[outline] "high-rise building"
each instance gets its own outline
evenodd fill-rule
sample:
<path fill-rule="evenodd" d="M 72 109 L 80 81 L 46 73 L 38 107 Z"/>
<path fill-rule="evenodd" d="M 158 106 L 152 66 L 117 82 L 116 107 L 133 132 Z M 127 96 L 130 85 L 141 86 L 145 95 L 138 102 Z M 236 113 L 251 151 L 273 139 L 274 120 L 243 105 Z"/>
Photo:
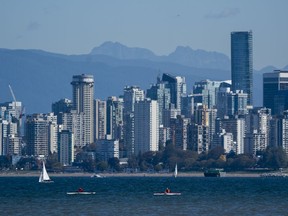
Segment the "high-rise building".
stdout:
<path fill-rule="evenodd" d="M 56 115 L 57 115 L 61 112 L 63 113 L 67 113 L 71 111 L 72 107 L 72 101 L 68 99 L 64 98 L 66 99 L 62 99 L 56 102 L 52 103 L 52 112 Z"/>
<path fill-rule="evenodd" d="M 87 144 L 86 139 L 86 138 L 84 135 L 85 129 L 84 118 L 84 114 L 82 111 L 81 113 L 77 113 L 76 110 L 72 110 L 68 113 L 60 113 L 58 114 L 57 119 L 60 118 L 61 129 L 63 130 L 67 130 L 73 133 L 73 142 L 75 146 L 75 147 L 80 148 L 86 145 Z"/>
<path fill-rule="evenodd" d="M 119 158 L 119 140 L 111 139 L 102 139 L 96 141 L 97 147 L 96 152 L 99 157 L 99 159 L 103 161 L 107 161 L 111 158 Z"/>
<path fill-rule="evenodd" d="M 125 156 L 130 156 L 134 154 L 135 154 L 135 140 L 134 119 L 135 121 L 134 114 L 135 104 L 140 101 L 144 100 L 144 91 L 139 88 L 140 87 L 134 86 L 126 86 L 124 89 L 124 97 L 123 95 L 124 103 L 124 111 L 123 109 L 124 115 L 124 143 L 124 147 L 127 151 L 127 155 Z"/>
<path fill-rule="evenodd" d="M 187 91 L 186 80 L 185 82 L 185 77 L 176 76 L 172 76 L 168 74 L 164 73 L 162 76 L 162 82 L 164 82 L 166 86 L 166 88 L 169 88 L 170 90 L 170 96 L 171 104 L 171 108 L 176 108 L 177 110 L 181 110 L 181 98 L 182 96 L 186 96 Z"/>
<path fill-rule="evenodd" d="M 106 111 L 107 113 L 106 106 L 106 101 L 102 101 L 98 99 L 97 98 L 94 102 L 95 111 L 94 112 L 95 116 L 94 120 L 95 124 L 94 130 L 95 129 L 94 135 L 95 139 L 95 141 L 99 139 L 105 139 L 106 134 L 107 134 L 106 129 L 107 125 L 106 120 Z"/>
<path fill-rule="evenodd" d="M 38 114 L 28 115 L 26 118 L 25 133 L 27 148 L 27 154 L 37 156 L 41 155 L 48 156 L 49 153 L 57 152 L 57 141 L 58 131 L 56 130 L 57 126 L 57 117 L 52 114 L 54 113 L 50 113 L 48 114 Z"/>
<path fill-rule="evenodd" d="M 186 118 L 182 115 L 177 115 L 177 117 L 175 118 L 171 118 L 170 128 L 171 128 L 170 135 L 172 143 L 176 148 L 183 150 L 187 150 L 188 140 L 188 124 L 190 123 L 190 119 L 188 118 Z"/>
<path fill-rule="evenodd" d="M 158 80 L 158 82 L 156 85 L 152 85 L 147 91 L 146 97 L 151 99 L 152 100 L 157 100 L 159 108 L 159 124 L 162 125 L 164 120 L 163 117 L 165 111 L 168 110 L 169 110 L 171 101 L 170 99 L 171 97 L 170 93 L 170 89 L 166 87 L 164 83 L 163 83 Z"/>
<path fill-rule="evenodd" d="M 270 73 L 264 73 L 263 76 L 263 106 L 271 109 L 272 115 L 280 115 L 284 113 L 282 112 L 288 109 L 288 71 L 274 70 L 274 72 Z"/>
<path fill-rule="evenodd" d="M 202 96 L 198 98 L 200 98 L 200 101 L 193 101 L 196 103 L 201 103 L 207 107 L 207 108 L 212 109 L 210 108 L 215 108 L 217 100 L 218 91 L 220 86 L 222 82 L 220 81 L 202 80 L 204 81 L 196 82 L 195 83 L 193 87 L 193 94 L 196 94 Z"/>
<path fill-rule="evenodd" d="M 247 101 L 248 105 L 253 105 L 253 50 L 252 31 L 245 31 L 241 32 L 231 32 L 231 67 L 232 87 L 232 91 L 236 93 L 236 90 L 242 90 L 249 95 Z"/>
<path fill-rule="evenodd" d="M 227 133 L 232 133 L 235 144 L 234 149 L 233 149 L 236 154 L 243 154 L 244 152 L 244 147 L 245 131 L 245 119 L 243 118 L 234 117 L 230 118 L 225 118 L 221 120 L 221 126 L 223 130 L 224 128 Z"/>
<path fill-rule="evenodd" d="M 158 151 L 159 149 L 159 123 L 158 106 L 157 101 L 152 100 L 148 99 L 143 100 L 145 101 L 140 101 L 136 102 L 135 107 L 135 114 L 134 112 L 135 118 L 135 154 L 144 153 L 148 151 Z"/>
<path fill-rule="evenodd" d="M 107 129 L 107 135 L 111 135 L 111 139 L 115 139 L 122 140 L 123 138 L 123 108 L 124 110 L 123 98 L 118 98 L 114 96 L 112 96 L 107 99 L 106 107 L 107 111 L 107 126 L 106 131 Z"/>
<path fill-rule="evenodd" d="M 59 162 L 63 165 L 71 165 L 72 162 L 74 162 L 74 142 L 73 133 L 68 130 L 62 130 L 58 135 L 58 154 Z"/>
<path fill-rule="evenodd" d="M 271 146 L 282 147 L 287 156 L 288 154 L 288 110 L 284 111 L 282 115 L 276 116 L 273 118 L 272 122 L 271 126 L 272 124 L 271 131 L 272 129 L 271 140 Z"/>
<path fill-rule="evenodd" d="M 83 112 L 84 114 L 85 134 L 87 144 L 93 143 L 94 141 L 94 107 L 93 109 L 94 101 L 94 80 L 93 75 L 81 74 L 83 75 L 77 75 L 73 76 L 73 79 L 71 83 L 73 88 L 73 110 L 76 110 L 78 114 L 79 113 Z"/>
<path fill-rule="evenodd" d="M 246 133 L 244 151 L 246 153 L 252 154 L 256 155 L 257 152 L 266 150 L 266 149 L 269 144 L 270 138 L 271 110 L 267 108 L 255 108 L 251 110 L 249 110 L 249 112 L 245 117 L 245 121 Z"/>

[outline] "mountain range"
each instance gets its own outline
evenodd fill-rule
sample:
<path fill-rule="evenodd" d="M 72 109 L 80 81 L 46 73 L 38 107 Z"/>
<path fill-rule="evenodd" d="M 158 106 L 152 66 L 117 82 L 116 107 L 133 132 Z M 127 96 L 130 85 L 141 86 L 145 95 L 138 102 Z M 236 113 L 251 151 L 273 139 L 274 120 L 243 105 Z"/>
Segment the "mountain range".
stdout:
<path fill-rule="evenodd" d="M 150 87 L 151 84 L 156 83 L 157 77 L 163 73 L 167 73 L 177 76 L 185 76 L 186 78 L 188 92 L 190 93 L 194 83 L 203 79 L 218 80 L 226 80 L 230 79 L 230 59 L 226 55 L 216 52 L 208 52 L 204 50 L 193 50 L 192 48 L 180 46 L 173 52 L 166 56 L 158 56 L 148 49 L 140 48 L 131 48 L 116 42 L 106 42 L 101 45 L 92 49 L 89 54 L 77 55 L 67 55 L 47 52 L 40 50 L 20 50 L 0 49 L 0 103 L 14 100 L 13 99 L 8 87 L 10 84 L 17 100 L 22 102 L 26 109 L 26 113 L 43 113 L 50 112 L 52 103 L 64 98 L 72 99 L 72 88 L 71 83 L 73 75 L 85 73 L 94 75 L 94 81 L 95 97 L 103 100 L 110 96 L 118 96 L 123 94 L 123 88 L 128 85 L 136 85 L 145 90 Z M 270 72 L 276 69 L 272 66 L 268 66 L 259 71 L 254 71 L 254 104 L 262 106 L 262 74 L 265 72 Z M 288 65 L 284 69 L 288 69 Z"/>

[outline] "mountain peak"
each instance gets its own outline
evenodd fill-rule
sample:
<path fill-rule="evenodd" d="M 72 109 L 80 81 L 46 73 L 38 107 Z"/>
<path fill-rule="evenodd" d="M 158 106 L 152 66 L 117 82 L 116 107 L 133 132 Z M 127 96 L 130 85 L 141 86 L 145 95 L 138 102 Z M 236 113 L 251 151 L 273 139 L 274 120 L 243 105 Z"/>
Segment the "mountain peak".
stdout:
<path fill-rule="evenodd" d="M 118 42 L 114 42 L 108 41 L 109 42 L 105 42 L 99 46 L 92 49 L 90 55 L 105 55 L 109 56 L 123 60 L 128 59 L 151 59 L 155 58 L 155 54 L 151 51 L 147 49 L 141 48 L 131 48 L 124 45 Z"/>

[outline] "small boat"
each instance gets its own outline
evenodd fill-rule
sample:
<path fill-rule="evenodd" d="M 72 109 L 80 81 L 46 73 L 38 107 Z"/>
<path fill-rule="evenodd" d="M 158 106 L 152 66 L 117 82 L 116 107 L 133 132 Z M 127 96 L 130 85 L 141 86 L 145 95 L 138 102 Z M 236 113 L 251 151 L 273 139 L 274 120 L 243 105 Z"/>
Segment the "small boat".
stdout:
<path fill-rule="evenodd" d="M 99 174 L 94 174 L 90 176 L 92 177 L 90 178 L 104 178 L 104 176 L 102 176 Z"/>
<path fill-rule="evenodd" d="M 76 191 L 78 192 L 67 192 L 67 195 L 93 195 L 97 193 L 95 192 L 88 192 L 82 191 L 84 192 L 80 192 Z"/>
<path fill-rule="evenodd" d="M 42 170 L 39 178 L 39 183 L 52 183 L 55 182 L 51 180 L 46 170 L 45 164 L 43 160 Z"/>
<path fill-rule="evenodd" d="M 182 194 L 178 192 L 172 192 L 168 193 L 164 192 L 160 192 L 152 194 L 155 196 L 178 196 Z"/>
<path fill-rule="evenodd" d="M 178 174 L 178 172 L 177 163 L 176 163 L 174 172 L 173 176 L 176 178 Z"/>

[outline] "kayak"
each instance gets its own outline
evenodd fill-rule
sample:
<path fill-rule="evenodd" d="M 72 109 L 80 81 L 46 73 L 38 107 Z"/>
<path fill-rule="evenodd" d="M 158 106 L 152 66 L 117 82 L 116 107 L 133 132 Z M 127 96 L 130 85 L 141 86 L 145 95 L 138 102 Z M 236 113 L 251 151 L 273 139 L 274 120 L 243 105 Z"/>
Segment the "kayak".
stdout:
<path fill-rule="evenodd" d="M 173 192 L 167 193 L 163 192 L 165 193 L 161 192 L 159 193 L 155 193 L 152 195 L 157 196 L 178 196 L 182 194 L 178 192 Z"/>
<path fill-rule="evenodd" d="M 96 192 L 67 192 L 67 195 L 91 195 L 96 194 Z"/>

